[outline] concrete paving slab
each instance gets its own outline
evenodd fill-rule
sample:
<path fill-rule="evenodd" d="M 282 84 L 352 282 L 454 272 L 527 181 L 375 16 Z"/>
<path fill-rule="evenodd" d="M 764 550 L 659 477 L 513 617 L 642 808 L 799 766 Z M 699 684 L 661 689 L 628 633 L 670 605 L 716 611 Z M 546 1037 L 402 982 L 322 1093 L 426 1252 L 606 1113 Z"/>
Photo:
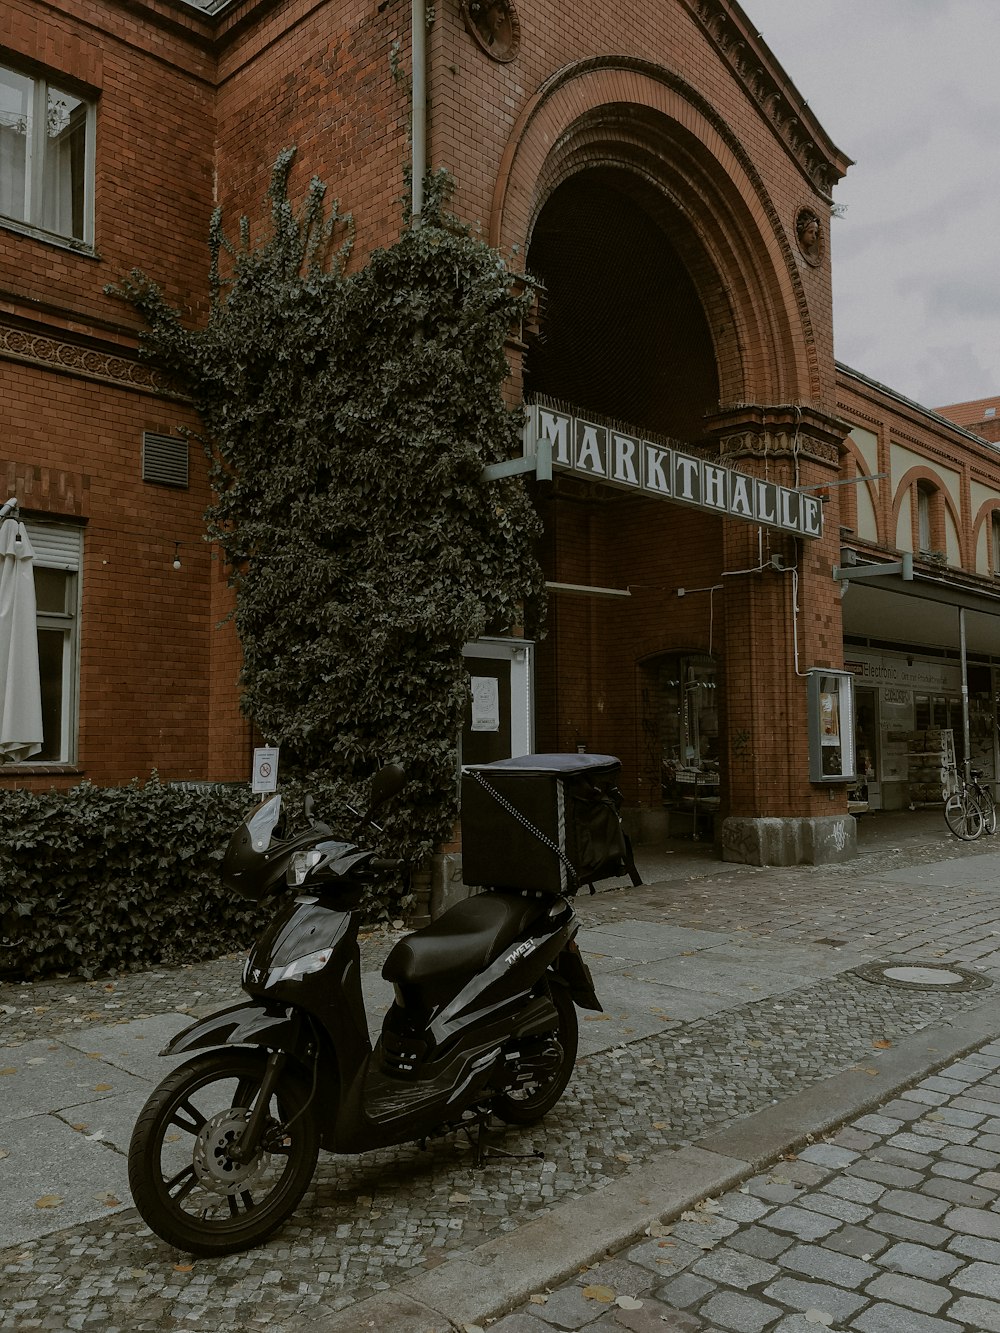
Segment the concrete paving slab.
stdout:
<path fill-rule="evenodd" d="M 50 1114 L 0 1125 L 0 1148 L 8 1154 L 0 1157 L 0 1248 L 21 1244 L 56 1230 L 86 1224 L 131 1206 L 125 1158 L 97 1141 L 91 1141 L 57 1117 Z"/>
<path fill-rule="evenodd" d="M 22 1121 L 38 1115 L 91 1103 L 135 1089 L 139 1091 L 147 1087 L 147 1083 L 102 1059 L 96 1051 L 92 1055 L 57 1041 L 38 1040 L 0 1051 L 0 1125 L 12 1121 Z"/>
<path fill-rule="evenodd" d="M 678 926 L 663 922 L 630 920 L 625 918 L 618 920 L 612 918 L 602 922 L 599 927 L 583 927 L 579 933 L 577 942 L 582 950 L 587 951 L 593 948 L 600 952 L 609 952 L 613 942 L 606 937 L 613 937 L 617 956 L 626 957 L 643 957 L 643 950 L 648 950 L 651 956 L 675 956 L 690 951 L 719 946 L 737 937 L 733 932 L 718 932 Z M 600 943 L 596 943 L 596 937 L 600 937 Z"/>
<path fill-rule="evenodd" d="M 592 1024 L 586 1020 L 591 1016 L 581 1013 L 581 1038 L 586 1027 L 597 1026 L 609 1038 L 592 1049 L 600 1050 L 623 1041 L 637 1040 L 638 1024 L 654 1020 L 659 1025 L 651 1031 L 661 1030 L 668 1021 L 687 1021 L 716 1013 L 737 1003 L 731 996 L 700 994 L 692 989 L 677 987 L 636 976 L 621 976 L 611 973 L 600 977 L 596 990 L 608 1020 Z M 581 1039 L 581 1055 L 585 1053 Z"/>
<path fill-rule="evenodd" d="M 839 948 L 823 945 L 776 944 L 772 942 L 743 939 L 704 950 L 698 957 L 729 961 L 749 969 L 787 969 L 796 974 L 816 978 L 835 976 L 869 960 L 871 955 L 857 948 L 843 946 Z"/>
<path fill-rule="evenodd" d="M 384 1015 L 393 1002 L 394 996 L 392 985 L 381 977 L 380 971 L 363 972 L 362 983 L 362 991 L 368 1022 L 370 1038 L 373 1044 L 381 1031 Z"/>
<path fill-rule="evenodd" d="M 106 1063 L 155 1084 L 161 1080 L 169 1070 L 188 1056 L 162 1057 L 160 1052 L 171 1038 L 190 1024 L 191 1020 L 187 1015 L 170 1012 L 135 1021 L 88 1029 L 85 1033 L 69 1033 L 61 1039 L 66 1045 L 90 1056 L 97 1055 Z"/>
<path fill-rule="evenodd" d="M 117 1096 L 110 1096 L 104 1100 L 66 1108 L 57 1113 L 58 1118 L 89 1139 L 126 1156 L 135 1122 L 154 1085 L 142 1083 Z"/>
<path fill-rule="evenodd" d="M 660 984 L 673 990 L 692 991 L 700 995 L 729 997 L 730 1001 L 758 999 L 806 986 L 814 978 L 785 969 L 760 968 L 731 961 L 709 952 L 700 952 L 694 957 L 682 957 L 634 966 L 633 974 L 637 981 Z"/>

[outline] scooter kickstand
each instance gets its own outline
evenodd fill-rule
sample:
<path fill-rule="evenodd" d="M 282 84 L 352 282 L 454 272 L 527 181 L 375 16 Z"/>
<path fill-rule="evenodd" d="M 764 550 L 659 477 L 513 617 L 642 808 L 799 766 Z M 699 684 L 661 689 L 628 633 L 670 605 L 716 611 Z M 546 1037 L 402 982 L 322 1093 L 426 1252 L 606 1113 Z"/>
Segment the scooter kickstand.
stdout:
<path fill-rule="evenodd" d="M 529 1153 L 515 1154 L 490 1144 L 487 1135 L 491 1114 L 488 1110 L 480 1108 L 477 1113 L 476 1124 L 477 1132 L 474 1139 L 470 1127 L 464 1129 L 473 1150 L 472 1168 L 476 1170 L 483 1169 L 493 1160 L 544 1160 L 544 1155 L 539 1149 Z"/>

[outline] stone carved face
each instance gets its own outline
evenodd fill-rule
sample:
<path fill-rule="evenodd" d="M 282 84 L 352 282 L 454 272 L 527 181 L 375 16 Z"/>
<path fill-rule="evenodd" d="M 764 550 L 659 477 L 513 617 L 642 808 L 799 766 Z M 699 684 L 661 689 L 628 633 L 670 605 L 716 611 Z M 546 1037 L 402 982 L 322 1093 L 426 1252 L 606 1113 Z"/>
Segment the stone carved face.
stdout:
<path fill-rule="evenodd" d="M 821 232 L 821 225 L 817 216 L 811 212 L 803 211 L 799 215 L 796 221 L 796 232 L 799 248 L 805 257 L 812 260 L 818 260 L 820 256 Z"/>

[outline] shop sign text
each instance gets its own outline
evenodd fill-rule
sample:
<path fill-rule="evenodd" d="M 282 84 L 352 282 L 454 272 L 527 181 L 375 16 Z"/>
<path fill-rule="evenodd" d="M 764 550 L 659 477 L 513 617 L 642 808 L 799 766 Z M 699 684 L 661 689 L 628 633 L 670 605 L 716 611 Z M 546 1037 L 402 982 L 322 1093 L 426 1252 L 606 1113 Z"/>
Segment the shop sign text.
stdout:
<path fill-rule="evenodd" d="M 682 452 L 535 403 L 529 407 L 525 436 L 525 453 L 535 453 L 539 440 L 550 442 L 553 468 L 650 495 L 809 538 L 822 536 L 822 502 L 816 498 Z"/>

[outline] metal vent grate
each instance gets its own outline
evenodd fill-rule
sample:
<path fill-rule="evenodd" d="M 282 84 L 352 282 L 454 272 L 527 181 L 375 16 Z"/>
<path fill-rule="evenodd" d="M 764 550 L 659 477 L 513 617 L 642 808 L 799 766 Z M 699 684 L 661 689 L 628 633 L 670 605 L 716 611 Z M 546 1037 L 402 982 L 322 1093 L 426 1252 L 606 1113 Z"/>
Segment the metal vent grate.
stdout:
<path fill-rule="evenodd" d="M 189 447 L 186 438 L 144 432 L 142 439 L 142 480 L 149 483 L 186 489 L 189 485 Z"/>

